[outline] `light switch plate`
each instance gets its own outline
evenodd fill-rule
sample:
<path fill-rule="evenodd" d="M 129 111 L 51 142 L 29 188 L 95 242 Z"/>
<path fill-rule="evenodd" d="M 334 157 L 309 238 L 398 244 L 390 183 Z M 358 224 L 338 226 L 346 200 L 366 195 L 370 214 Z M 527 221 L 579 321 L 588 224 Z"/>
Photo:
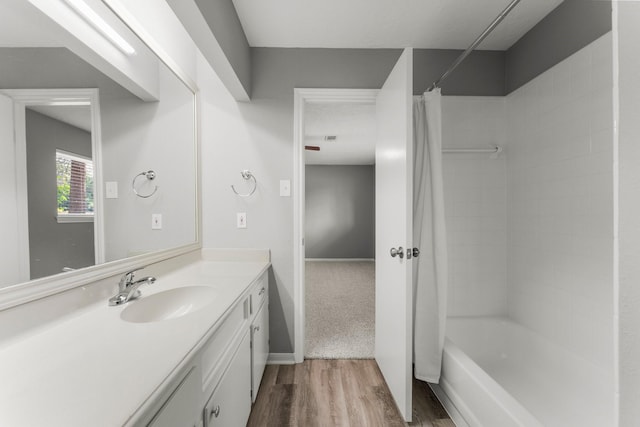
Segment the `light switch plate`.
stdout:
<path fill-rule="evenodd" d="M 240 229 L 247 228 L 247 222 L 246 213 L 237 213 L 237 228 L 242 228 Z"/>
<path fill-rule="evenodd" d="M 152 214 L 152 224 L 151 228 L 154 230 L 161 230 L 162 228 L 162 214 Z"/>
<path fill-rule="evenodd" d="M 291 193 L 291 189 L 290 180 L 280 180 L 280 196 L 283 197 L 290 197 Z"/>
<path fill-rule="evenodd" d="M 105 185 L 106 189 L 105 194 L 106 192 L 105 197 L 108 199 L 117 199 L 118 197 L 118 182 L 114 181 L 110 181 L 112 182 L 106 182 Z"/>

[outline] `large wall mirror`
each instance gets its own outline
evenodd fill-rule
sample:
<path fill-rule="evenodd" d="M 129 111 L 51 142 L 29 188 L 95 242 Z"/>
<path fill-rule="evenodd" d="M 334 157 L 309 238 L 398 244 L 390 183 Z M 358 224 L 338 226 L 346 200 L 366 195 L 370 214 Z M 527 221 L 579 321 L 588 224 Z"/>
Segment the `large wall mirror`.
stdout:
<path fill-rule="evenodd" d="M 99 0 L 3 0 L 0 4 L 0 174 L 0 228 L 0 289 L 61 274 L 74 276 L 78 270 L 108 262 L 197 243 L 197 153 L 194 91 L 181 80 Z"/>

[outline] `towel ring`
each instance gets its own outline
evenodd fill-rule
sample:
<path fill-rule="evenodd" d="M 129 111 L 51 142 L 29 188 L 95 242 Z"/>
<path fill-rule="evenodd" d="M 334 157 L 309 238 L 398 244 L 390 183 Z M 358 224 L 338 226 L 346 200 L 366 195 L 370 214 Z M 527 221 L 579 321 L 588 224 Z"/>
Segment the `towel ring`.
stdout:
<path fill-rule="evenodd" d="M 257 187 L 257 181 L 254 175 L 248 170 L 242 170 L 241 173 L 242 178 L 246 180 L 253 180 L 253 187 L 250 192 L 246 194 L 242 194 L 237 191 L 234 186 L 235 185 L 231 185 L 232 191 L 237 195 L 241 197 L 247 197 L 252 195 L 255 191 Z"/>
<path fill-rule="evenodd" d="M 144 171 L 135 176 L 132 182 L 132 189 L 136 196 L 143 198 L 148 198 L 152 196 L 156 193 L 158 189 L 157 184 L 151 193 L 146 195 L 145 194 L 141 194 L 137 191 L 136 186 L 136 182 L 139 177 L 144 176 L 147 180 L 151 181 L 156 178 L 156 173 L 152 170 Z"/>

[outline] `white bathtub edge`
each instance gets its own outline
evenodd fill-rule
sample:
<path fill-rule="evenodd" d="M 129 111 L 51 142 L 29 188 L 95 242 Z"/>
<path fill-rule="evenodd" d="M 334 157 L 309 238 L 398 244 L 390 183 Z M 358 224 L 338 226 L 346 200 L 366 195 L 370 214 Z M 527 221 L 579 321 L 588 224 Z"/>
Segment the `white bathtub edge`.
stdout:
<path fill-rule="evenodd" d="M 469 425 L 461 414 L 458 410 L 454 403 L 452 402 L 439 384 L 427 383 L 432 390 L 452 420 L 456 427 L 469 427 Z M 446 381 L 441 378 L 440 381 Z"/>

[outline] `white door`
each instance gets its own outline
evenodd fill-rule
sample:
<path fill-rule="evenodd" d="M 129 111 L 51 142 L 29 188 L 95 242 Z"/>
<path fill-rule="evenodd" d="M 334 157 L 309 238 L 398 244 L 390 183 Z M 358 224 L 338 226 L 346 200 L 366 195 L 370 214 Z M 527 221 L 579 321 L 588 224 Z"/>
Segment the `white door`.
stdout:
<path fill-rule="evenodd" d="M 378 134 L 376 145 L 376 280 L 375 357 L 399 409 L 406 421 L 411 421 L 412 405 L 412 275 L 411 261 L 407 259 L 406 250 L 412 245 L 412 194 L 413 160 L 412 137 L 412 49 L 405 49 L 379 93 L 376 102 Z M 403 247 L 403 257 L 390 255 L 390 249 Z"/>

